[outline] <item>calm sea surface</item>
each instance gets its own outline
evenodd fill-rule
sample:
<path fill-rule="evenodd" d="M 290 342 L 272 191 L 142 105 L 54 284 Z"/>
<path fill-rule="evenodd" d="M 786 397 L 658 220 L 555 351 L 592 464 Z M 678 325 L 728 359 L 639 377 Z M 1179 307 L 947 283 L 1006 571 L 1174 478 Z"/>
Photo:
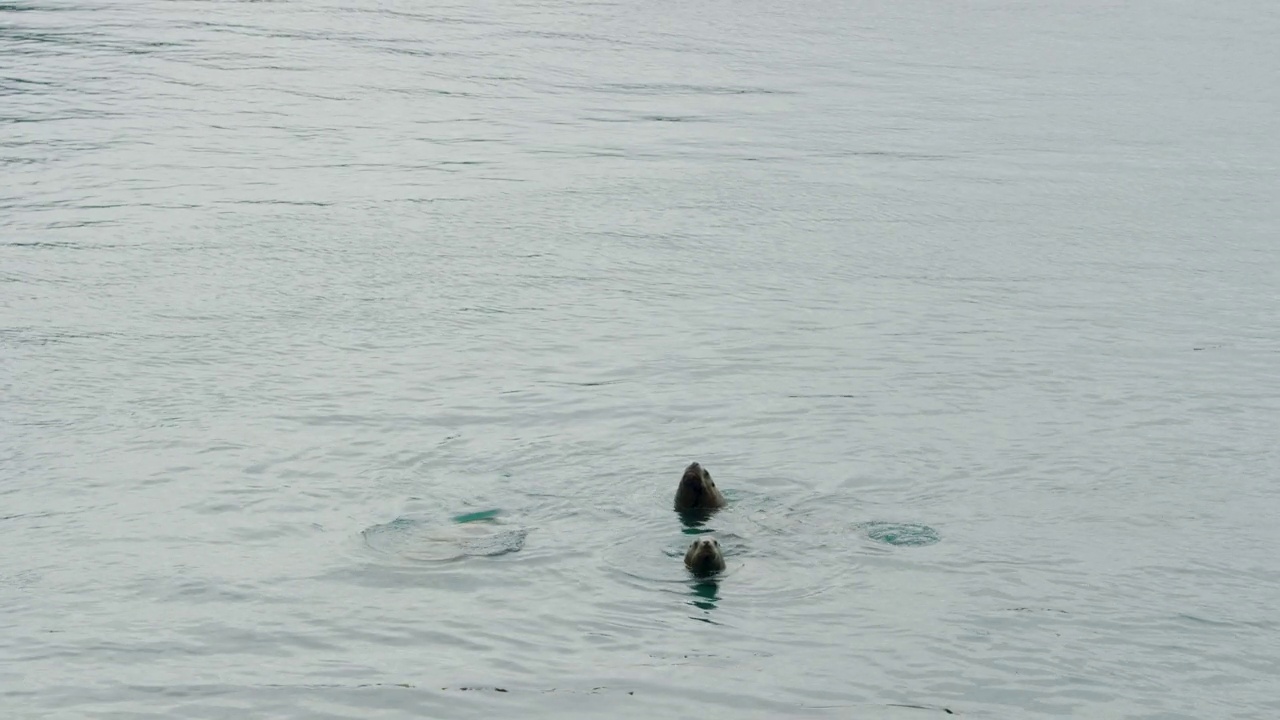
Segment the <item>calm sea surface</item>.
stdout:
<path fill-rule="evenodd" d="M 1276 718 L 1280 700 L 1280 5 L 1267 1 L 692 2 L 283 0 L 277 2 L 8 0 L 0 4 L 0 715 L 6 718 L 946 718 Z M 732 503 L 700 526 L 669 507 L 681 470 L 693 459 L 705 463 Z M 680 559 L 692 537 L 712 530 L 730 565 L 715 582 L 689 578 Z"/>

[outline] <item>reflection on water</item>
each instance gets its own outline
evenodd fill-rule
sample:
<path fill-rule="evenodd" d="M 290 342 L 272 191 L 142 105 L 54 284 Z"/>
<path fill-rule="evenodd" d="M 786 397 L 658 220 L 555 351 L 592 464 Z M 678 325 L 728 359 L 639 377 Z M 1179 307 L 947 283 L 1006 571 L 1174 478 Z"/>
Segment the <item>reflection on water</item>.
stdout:
<path fill-rule="evenodd" d="M 715 530 L 705 527 L 718 510 L 696 509 L 695 510 L 683 511 L 677 513 L 684 528 L 683 533 L 694 535 L 711 532 Z"/>
<path fill-rule="evenodd" d="M 701 578 L 690 584 L 692 596 L 697 599 L 692 600 L 691 604 L 703 610 L 709 611 L 714 610 L 719 599 L 719 583 L 716 579 Z M 702 620 L 710 622 L 710 618 L 696 618 Z"/>

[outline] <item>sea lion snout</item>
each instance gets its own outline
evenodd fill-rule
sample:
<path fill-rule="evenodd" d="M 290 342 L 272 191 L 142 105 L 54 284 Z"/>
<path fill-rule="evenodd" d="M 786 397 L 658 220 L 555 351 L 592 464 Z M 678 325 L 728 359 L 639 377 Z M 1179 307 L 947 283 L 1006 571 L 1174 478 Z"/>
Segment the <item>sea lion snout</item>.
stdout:
<path fill-rule="evenodd" d="M 687 467 L 682 476 L 681 483 L 682 486 L 688 485 L 693 488 L 701 489 L 704 471 L 701 465 L 697 462 L 693 462 Z"/>
<path fill-rule="evenodd" d="M 710 573 L 725 569 L 725 562 L 718 541 L 709 537 L 701 537 L 693 541 L 687 551 L 685 558 L 685 564 L 691 570 L 697 573 Z"/>
<path fill-rule="evenodd" d="M 682 476 L 675 498 L 675 508 L 679 511 L 719 508 L 724 505 L 725 499 L 716 486 L 709 473 L 697 462 L 693 462 L 687 467 Z"/>
<path fill-rule="evenodd" d="M 700 467 L 695 464 L 686 470 L 680 481 L 680 490 L 696 495 L 702 494 L 704 487 L 702 472 Z"/>

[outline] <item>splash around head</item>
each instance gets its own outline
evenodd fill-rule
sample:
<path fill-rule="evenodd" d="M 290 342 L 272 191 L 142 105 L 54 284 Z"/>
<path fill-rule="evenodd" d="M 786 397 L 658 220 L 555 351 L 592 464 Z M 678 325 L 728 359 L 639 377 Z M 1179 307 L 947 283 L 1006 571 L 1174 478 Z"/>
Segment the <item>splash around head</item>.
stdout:
<path fill-rule="evenodd" d="M 722 493 L 717 488 L 708 471 L 697 462 L 693 462 L 685 470 L 676 493 L 674 503 L 675 510 L 681 511 L 713 509 L 722 507 L 725 503 L 725 499 Z"/>
<path fill-rule="evenodd" d="M 704 536 L 694 540 L 687 551 L 684 560 L 686 566 L 697 575 L 709 575 L 724 570 L 726 566 L 724 558 L 718 542 L 715 538 Z"/>

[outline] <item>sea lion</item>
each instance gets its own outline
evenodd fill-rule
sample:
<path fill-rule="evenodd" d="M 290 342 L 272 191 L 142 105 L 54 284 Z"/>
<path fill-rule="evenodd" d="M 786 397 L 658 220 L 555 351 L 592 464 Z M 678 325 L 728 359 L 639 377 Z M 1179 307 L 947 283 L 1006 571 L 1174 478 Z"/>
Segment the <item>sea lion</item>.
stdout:
<path fill-rule="evenodd" d="M 703 575 L 711 574 L 725 569 L 725 561 L 717 540 L 711 537 L 699 537 L 693 541 L 686 553 L 684 560 L 687 567 L 696 574 Z"/>
<path fill-rule="evenodd" d="M 717 488 L 708 471 L 697 462 L 693 462 L 685 470 L 676 493 L 674 502 L 675 510 L 681 511 L 713 509 L 722 507 L 726 503 L 724 496 Z"/>

